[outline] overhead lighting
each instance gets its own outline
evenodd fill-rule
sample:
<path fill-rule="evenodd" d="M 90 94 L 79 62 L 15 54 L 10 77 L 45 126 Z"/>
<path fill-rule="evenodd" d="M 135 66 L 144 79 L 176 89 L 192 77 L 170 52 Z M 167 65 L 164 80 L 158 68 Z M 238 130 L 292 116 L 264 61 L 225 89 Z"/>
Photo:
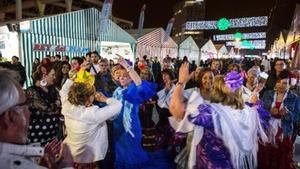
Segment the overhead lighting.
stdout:
<path fill-rule="evenodd" d="M 242 39 L 265 39 L 266 37 L 266 32 L 254 32 L 252 33 L 243 33 L 242 35 Z M 222 34 L 220 35 L 214 35 L 213 38 L 214 41 L 224 41 L 235 40 L 235 34 Z"/>
<path fill-rule="evenodd" d="M 185 31 L 184 34 L 187 35 L 191 35 L 200 34 L 200 31 Z"/>
<path fill-rule="evenodd" d="M 245 41 L 246 40 L 238 42 L 234 41 L 230 41 L 226 42 L 226 46 L 233 46 L 237 48 L 244 49 L 251 49 L 249 48 L 258 49 L 265 49 L 266 47 L 266 40 L 255 40 Z"/>
<path fill-rule="evenodd" d="M 186 25 L 186 30 L 213 30 L 218 29 L 218 24 L 223 25 L 220 21 L 224 21 L 224 24 L 226 20 L 230 22 L 226 22 L 226 26 L 228 26 L 228 28 L 236 28 L 255 27 L 260 27 L 267 26 L 268 22 L 268 17 L 266 16 L 260 16 L 258 17 L 251 17 L 239 18 L 231 19 L 227 20 L 226 18 L 221 19 L 219 22 L 215 20 L 211 21 L 187 21 L 185 25 Z"/>

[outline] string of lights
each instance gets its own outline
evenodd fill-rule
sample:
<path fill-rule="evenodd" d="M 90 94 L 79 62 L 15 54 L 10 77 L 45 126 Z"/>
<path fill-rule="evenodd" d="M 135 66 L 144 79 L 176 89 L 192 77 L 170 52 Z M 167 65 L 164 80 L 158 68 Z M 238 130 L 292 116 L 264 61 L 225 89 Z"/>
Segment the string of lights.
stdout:
<path fill-rule="evenodd" d="M 268 22 L 268 17 L 266 16 L 260 16 L 258 17 L 251 17 L 239 18 L 231 19 L 227 20 L 226 18 L 222 18 L 218 21 L 187 21 L 185 25 L 186 25 L 186 30 L 212 30 L 216 29 L 225 30 L 229 28 L 236 28 L 255 27 L 260 27 L 267 26 Z"/>
<path fill-rule="evenodd" d="M 255 32 L 251 33 L 243 33 L 241 39 L 265 39 L 266 37 L 266 32 Z M 237 34 L 222 34 L 220 35 L 214 35 L 213 38 L 214 41 L 227 41 L 234 40 L 236 39 L 235 35 Z"/>
<path fill-rule="evenodd" d="M 246 40 L 238 42 L 234 41 L 230 41 L 226 42 L 226 46 L 233 46 L 237 48 L 244 49 L 265 49 L 266 47 L 266 40 L 253 40 L 249 41 Z"/>

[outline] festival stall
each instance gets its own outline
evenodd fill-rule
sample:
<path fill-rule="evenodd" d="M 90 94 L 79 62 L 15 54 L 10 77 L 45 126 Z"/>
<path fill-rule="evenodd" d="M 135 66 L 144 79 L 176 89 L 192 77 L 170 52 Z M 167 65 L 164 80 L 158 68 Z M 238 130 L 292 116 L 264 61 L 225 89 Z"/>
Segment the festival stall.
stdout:
<path fill-rule="evenodd" d="M 138 58 L 142 58 L 145 54 L 149 57 L 158 57 L 160 61 L 168 55 L 168 56 L 172 58 L 176 58 L 178 54 L 178 47 L 174 40 L 170 37 L 169 37 L 167 41 L 163 41 L 166 33 L 162 28 L 157 28 L 146 34 L 145 34 L 137 39 L 136 54 L 137 59 Z"/>
<path fill-rule="evenodd" d="M 236 54 L 234 50 L 234 47 L 231 47 L 230 51 L 228 55 L 229 55 L 229 58 L 236 58 Z"/>
<path fill-rule="evenodd" d="M 218 57 L 218 52 L 213 43 L 212 40 L 208 40 L 200 49 L 200 56 L 201 60 L 204 60 L 216 58 Z"/>
<path fill-rule="evenodd" d="M 189 37 L 184 40 L 179 46 L 179 58 L 181 58 L 181 60 L 184 56 L 188 56 L 187 57 L 190 62 L 193 60 L 195 60 L 195 62 L 198 66 L 199 64 L 199 60 L 200 62 L 199 56 L 200 58 L 199 49 L 196 43 L 190 35 Z"/>
<path fill-rule="evenodd" d="M 218 58 L 225 59 L 229 57 L 228 53 L 229 53 L 225 45 L 223 45 L 219 48 L 218 53 Z"/>
<path fill-rule="evenodd" d="M 0 28 L 0 52 L 3 58 L 5 58 L 5 60 L 11 60 L 11 57 L 14 56 L 19 56 L 19 48 L 18 33 L 16 32 L 10 32 L 7 26 L 3 26 L 1 27 Z"/>
<path fill-rule="evenodd" d="M 134 50 L 135 45 L 135 39 L 117 25 L 110 20 L 107 25 L 107 32 L 103 33 L 99 33 L 98 28 L 99 30 L 100 11 L 94 8 L 82 10 L 68 13 L 27 21 L 28 29 L 26 30 L 22 30 L 20 34 L 21 58 L 22 64 L 26 67 L 27 79 L 26 86 L 32 85 L 31 76 L 32 64 L 35 57 L 40 59 L 48 55 L 53 55 L 58 54 L 63 55 L 67 55 L 71 58 L 75 56 L 84 56 L 87 52 L 95 50 L 101 52 L 101 45 L 105 42 L 111 42 L 110 45 L 115 46 L 121 42 L 132 48 L 126 50 Z M 129 56 L 133 58 L 133 54 Z"/>

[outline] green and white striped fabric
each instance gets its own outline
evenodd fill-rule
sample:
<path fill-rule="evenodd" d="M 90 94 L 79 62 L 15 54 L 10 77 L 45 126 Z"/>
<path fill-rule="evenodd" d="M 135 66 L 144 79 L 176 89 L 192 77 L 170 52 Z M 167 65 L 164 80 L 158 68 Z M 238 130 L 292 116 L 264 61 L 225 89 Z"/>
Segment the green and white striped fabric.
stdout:
<path fill-rule="evenodd" d="M 107 33 L 98 34 L 98 29 L 100 21 L 100 12 L 94 8 L 87 9 L 73 12 L 47 17 L 38 19 L 30 21 L 31 27 L 30 32 L 24 33 L 20 33 L 21 59 L 23 65 L 25 66 L 27 75 L 26 87 L 32 85 L 31 73 L 34 59 L 37 58 L 41 59 L 47 55 L 54 55 L 58 53 L 62 55 L 67 55 L 71 58 L 75 56 L 83 56 L 86 54 L 84 53 L 56 52 L 36 51 L 33 50 L 35 44 L 41 44 L 60 45 L 82 47 L 89 47 L 92 51 L 95 50 L 100 51 L 101 47 L 100 46 L 101 41 L 120 42 L 130 43 L 134 52 L 135 44 L 136 42 L 134 38 L 121 28 L 110 20 L 108 25 L 108 29 Z"/>

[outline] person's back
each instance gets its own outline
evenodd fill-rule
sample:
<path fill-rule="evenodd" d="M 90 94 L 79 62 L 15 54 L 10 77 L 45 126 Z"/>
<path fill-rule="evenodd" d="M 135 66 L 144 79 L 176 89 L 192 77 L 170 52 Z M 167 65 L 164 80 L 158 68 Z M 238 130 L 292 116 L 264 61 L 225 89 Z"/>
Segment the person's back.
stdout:
<path fill-rule="evenodd" d="M 80 166 L 87 163 L 91 165 L 95 165 L 98 161 L 103 160 L 106 154 L 108 145 L 107 130 L 106 122 L 105 121 L 117 114 L 121 109 L 122 104 L 114 98 L 109 99 L 101 94 L 97 93 L 95 95 L 95 89 L 93 84 L 78 83 L 78 82 L 73 83 L 71 80 L 67 80 L 60 92 L 62 104 L 62 114 L 64 115 L 66 128 L 68 134 L 64 141 L 70 148 L 75 163 Z M 95 96 L 97 101 L 107 103 L 107 106 L 100 108 L 98 106 L 92 105 Z"/>

